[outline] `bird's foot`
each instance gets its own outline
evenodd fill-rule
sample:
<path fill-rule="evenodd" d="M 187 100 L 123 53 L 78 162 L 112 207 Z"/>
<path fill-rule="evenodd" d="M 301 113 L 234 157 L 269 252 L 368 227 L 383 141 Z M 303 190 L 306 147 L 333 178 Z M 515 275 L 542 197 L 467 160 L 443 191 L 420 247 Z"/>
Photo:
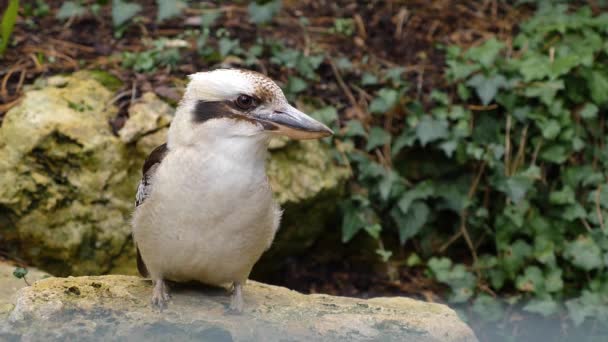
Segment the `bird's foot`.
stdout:
<path fill-rule="evenodd" d="M 170 297 L 169 296 L 166 284 L 165 284 L 164 280 L 161 279 L 154 281 L 154 287 L 152 296 L 151 300 L 151 304 L 162 312 L 167 306 Z"/>
<path fill-rule="evenodd" d="M 232 314 L 242 314 L 243 310 L 242 284 L 238 282 L 234 282 L 233 287 L 234 287 L 233 292 L 231 296 L 231 301 L 228 312 Z"/>

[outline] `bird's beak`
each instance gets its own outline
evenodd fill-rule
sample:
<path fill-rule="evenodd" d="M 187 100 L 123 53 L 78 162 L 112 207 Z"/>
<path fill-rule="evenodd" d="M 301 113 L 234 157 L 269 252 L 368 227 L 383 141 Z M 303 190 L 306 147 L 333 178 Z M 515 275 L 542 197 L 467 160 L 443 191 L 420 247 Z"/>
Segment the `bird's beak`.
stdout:
<path fill-rule="evenodd" d="M 257 117 L 256 119 L 262 123 L 267 130 L 277 134 L 284 135 L 294 139 L 312 139 L 321 138 L 333 135 L 333 130 L 290 105 L 287 105 L 284 109 L 272 112 L 271 114 Z"/>

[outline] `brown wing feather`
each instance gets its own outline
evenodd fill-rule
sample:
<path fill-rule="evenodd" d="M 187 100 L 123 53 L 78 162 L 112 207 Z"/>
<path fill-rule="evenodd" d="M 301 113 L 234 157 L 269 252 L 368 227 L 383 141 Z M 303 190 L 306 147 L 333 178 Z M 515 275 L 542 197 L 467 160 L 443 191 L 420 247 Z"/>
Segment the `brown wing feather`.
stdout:
<path fill-rule="evenodd" d="M 167 154 L 168 150 L 166 143 L 157 147 L 153 150 L 145 161 L 142 170 L 142 178 L 138 186 L 136 197 L 136 207 L 142 204 L 149 195 L 152 188 L 151 179 L 157 168 Z"/>
<path fill-rule="evenodd" d="M 137 268 L 140 274 L 144 277 L 149 277 L 149 273 L 147 268 L 141 256 L 141 254 L 137 246 L 135 244 L 136 250 Z"/>

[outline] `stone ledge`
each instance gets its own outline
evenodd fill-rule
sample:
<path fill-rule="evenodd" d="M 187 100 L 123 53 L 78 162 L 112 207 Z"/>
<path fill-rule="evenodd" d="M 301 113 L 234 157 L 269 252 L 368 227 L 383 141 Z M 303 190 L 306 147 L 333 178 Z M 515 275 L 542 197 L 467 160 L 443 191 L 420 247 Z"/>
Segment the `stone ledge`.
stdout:
<path fill-rule="evenodd" d="M 243 315 L 231 315 L 226 313 L 229 301 L 226 289 L 206 288 L 199 286 L 173 286 L 170 306 L 161 313 L 150 306 L 151 282 L 137 277 L 110 275 L 43 279 L 17 293 L 15 307 L 10 314 L 7 322 L 0 322 L 0 338 L 34 341 L 43 340 L 117 340 L 236 341 L 430 341 L 477 341 L 471 329 L 459 319 L 455 312 L 446 306 L 401 297 L 389 298 L 361 299 L 323 295 L 305 295 L 280 287 L 249 281 L 244 289 L 245 309 Z"/>

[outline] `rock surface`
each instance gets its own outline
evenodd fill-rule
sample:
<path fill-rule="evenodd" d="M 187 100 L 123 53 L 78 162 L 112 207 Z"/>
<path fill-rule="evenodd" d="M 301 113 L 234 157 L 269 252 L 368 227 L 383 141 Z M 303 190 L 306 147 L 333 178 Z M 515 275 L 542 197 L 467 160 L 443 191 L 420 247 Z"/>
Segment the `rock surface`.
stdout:
<path fill-rule="evenodd" d="M 182 287 L 172 289 L 173 296 L 168 308 L 161 313 L 151 308 L 149 301 L 151 286 L 149 281 L 133 276 L 101 276 L 93 277 L 49 278 L 37 282 L 32 286 L 20 290 L 16 298 L 16 305 L 5 323 L 0 322 L 0 340 L 51 341 L 79 340 L 160 341 L 418 341 L 476 341 L 474 334 L 457 316 L 454 311 L 443 305 L 427 303 L 405 298 L 378 298 L 366 300 L 322 295 L 305 295 L 283 288 L 249 281 L 244 290 L 245 308 L 243 315 L 226 314 L 229 298 L 225 289 Z"/>
<path fill-rule="evenodd" d="M 2 320 L 2 316 L 7 314 L 13 309 L 14 305 L 13 306 L 14 299 L 13 297 L 18 290 L 27 286 L 27 283 L 22 279 L 18 279 L 12 274 L 16 267 L 8 262 L 0 261 L 0 320 Z M 44 278 L 49 277 L 48 273 L 32 268 L 27 268 L 28 272 L 26 276 L 26 279 L 29 284 Z"/>
<path fill-rule="evenodd" d="M 55 76 L 37 81 L 26 93 L 21 103 L 6 114 L 0 127 L 0 243 L 13 248 L 12 253 L 55 275 L 75 275 L 113 273 L 132 274 L 136 272 L 129 223 L 134 204 L 134 196 L 143 160 L 153 148 L 165 142 L 172 109 L 152 93 L 145 94 L 129 108 L 131 116 L 116 136 L 108 121 L 117 115 L 118 109 L 112 104 L 114 93 L 99 82 L 102 73 L 78 72 L 69 76 Z M 284 222 L 271 252 L 277 255 L 293 254 L 307 249 L 322 231 L 328 216 L 335 211 L 337 195 L 343 183 L 349 176 L 347 169 L 334 165 L 327 146 L 317 141 L 299 143 L 290 142 L 273 151 L 269 164 L 269 177 L 278 200 L 285 207 Z"/>

